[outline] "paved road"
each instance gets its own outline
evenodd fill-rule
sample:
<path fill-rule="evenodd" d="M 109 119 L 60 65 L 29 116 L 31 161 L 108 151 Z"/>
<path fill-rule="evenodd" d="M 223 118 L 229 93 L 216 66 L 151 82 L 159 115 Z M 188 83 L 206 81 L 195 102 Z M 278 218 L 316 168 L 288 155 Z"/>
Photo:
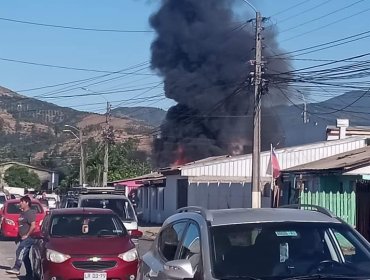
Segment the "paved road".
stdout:
<path fill-rule="evenodd" d="M 5 241 L 1 240 L 0 243 L 0 280 L 25 280 L 25 277 L 22 276 L 26 274 L 25 273 L 24 269 L 22 266 L 21 274 L 22 275 L 18 277 L 16 276 L 12 276 L 5 273 L 5 269 L 7 269 L 11 267 L 14 263 L 16 246 L 14 242 L 15 241 Z M 138 245 L 138 249 L 139 255 L 143 254 L 150 248 L 152 241 L 148 240 L 140 240 Z"/>

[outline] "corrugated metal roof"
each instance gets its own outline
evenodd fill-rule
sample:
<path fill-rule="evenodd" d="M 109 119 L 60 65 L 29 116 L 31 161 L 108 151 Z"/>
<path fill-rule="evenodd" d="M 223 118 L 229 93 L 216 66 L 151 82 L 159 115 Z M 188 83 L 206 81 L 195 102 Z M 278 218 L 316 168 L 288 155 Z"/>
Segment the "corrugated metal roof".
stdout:
<path fill-rule="evenodd" d="M 304 164 L 345 152 L 361 148 L 367 145 L 366 137 L 353 137 L 339 140 L 327 141 L 275 150 L 281 169 L 286 169 L 295 166 Z M 251 153 L 246 155 L 236 156 L 228 156 L 214 157 L 197 161 L 178 167 L 169 168 L 165 171 L 173 171 L 178 170 L 182 176 L 196 176 L 243 177 L 250 177 L 252 174 L 252 157 Z M 261 152 L 261 177 L 269 176 L 268 171 L 267 173 L 270 157 L 270 151 Z"/>
<path fill-rule="evenodd" d="M 286 169 L 284 171 L 288 172 L 297 171 L 307 172 L 308 171 L 317 171 L 340 170 L 344 171 L 350 169 L 362 167 L 370 165 L 370 147 L 368 146 L 362 148 L 350 151 L 329 157 L 320 160 Z"/>

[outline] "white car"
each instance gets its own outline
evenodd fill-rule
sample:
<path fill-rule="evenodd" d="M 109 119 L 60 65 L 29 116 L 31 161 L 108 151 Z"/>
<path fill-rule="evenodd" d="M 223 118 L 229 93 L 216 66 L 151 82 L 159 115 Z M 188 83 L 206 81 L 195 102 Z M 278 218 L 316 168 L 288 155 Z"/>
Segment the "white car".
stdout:
<path fill-rule="evenodd" d="M 0 193 L 0 210 L 4 205 L 4 204 L 7 199 L 7 197 L 5 193 L 1 192 Z"/>

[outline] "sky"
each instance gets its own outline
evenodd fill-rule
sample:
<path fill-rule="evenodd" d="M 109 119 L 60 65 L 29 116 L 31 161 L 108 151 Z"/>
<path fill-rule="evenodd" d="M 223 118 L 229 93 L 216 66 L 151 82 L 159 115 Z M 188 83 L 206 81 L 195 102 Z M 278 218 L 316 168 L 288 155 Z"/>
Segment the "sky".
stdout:
<path fill-rule="evenodd" d="M 162 78 L 150 69 L 150 47 L 155 35 L 148 22 L 150 15 L 156 11 L 160 4 L 160 0 L 126 0 L 122 1 L 110 0 L 65 0 L 61 1 L 39 0 L 13 0 L 0 2 L 0 85 L 23 95 L 79 110 L 101 113 L 105 111 L 105 104 L 108 100 L 114 108 L 121 106 L 149 106 L 167 109 L 175 103 L 165 98 L 162 85 Z M 289 52 L 339 39 L 370 30 L 370 0 L 256 0 L 251 2 L 262 15 L 268 19 L 265 23 L 265 28 L 273 28 L 277 33 L 277 40 L 281 49 Z M 293 68 L 298 69 L 324 63 L 319 60 L 338 60 L 367 53 L 370 42 L 370 37 L 325 50 L 297 56 L 293 55 Z M 254 16 L 253 10 L 241 0 L 234 0 L 234 9 L 240 18 L 247 20 Z M 321 95 L 317 93 L 306 96 L 307 101 L 319 101 L 331 97 L 327 94 Z M 16 21 L 90 29 L 95 30 L 80 30 L 21 23 Z"/>

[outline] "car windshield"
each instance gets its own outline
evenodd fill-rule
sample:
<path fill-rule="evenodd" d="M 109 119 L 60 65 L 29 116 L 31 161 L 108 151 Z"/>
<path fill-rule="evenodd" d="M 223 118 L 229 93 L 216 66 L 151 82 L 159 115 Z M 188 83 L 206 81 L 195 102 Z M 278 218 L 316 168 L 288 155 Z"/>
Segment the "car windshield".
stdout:
<path fill-rule="evenodd" d="M 21 210 L 19 206 L 19 203 L 9 203 L 6 210 L 8 214 L 20 214 L 21 212 Z M 35 203 L 31 205 L 31 209 L 35 211 L 37 213 L 41 213 L 43 212 L 42 208 L 39 204 L 35 204 Z"/>
<path fill-rule="evenodd" d="M 120 198 L 109 199 L 101 198 L 86 198 L 81 200 L 81 207 L 102 208 L 109 209 L 113 211 L 123 220 L 135 220 L 135 216 L 133 206 L 129 203 L 128 199 Z"/>
<path fill-rule="evenodd" d="M 262 279 L 280 279 L 317 274 L 323 274 L 353 276 L 370 276 L 370 251 L 367 243 L 363 242 L 351 228 L 340 224 L 296 223 L 267 223 L 263 224 L 247 224 L 227 225 L 211 227 L 212 253 L 212 263 L 214 276 L 219 279 L 232 279 L 252 277 Z"/>
<path fill-rule="evenodd" d="M 97 215 L 91 214 L 87 215 L 83 214 L 84 215 L 73 214 L 75 215 L 56 215 L 52 218 L 50 230 L 50 235 L 56 237 L 85 237 L 108 236 L 123 236 L 128 234 L 122 223 L 115 215 L 104 214 L 102 215 Z"/>

